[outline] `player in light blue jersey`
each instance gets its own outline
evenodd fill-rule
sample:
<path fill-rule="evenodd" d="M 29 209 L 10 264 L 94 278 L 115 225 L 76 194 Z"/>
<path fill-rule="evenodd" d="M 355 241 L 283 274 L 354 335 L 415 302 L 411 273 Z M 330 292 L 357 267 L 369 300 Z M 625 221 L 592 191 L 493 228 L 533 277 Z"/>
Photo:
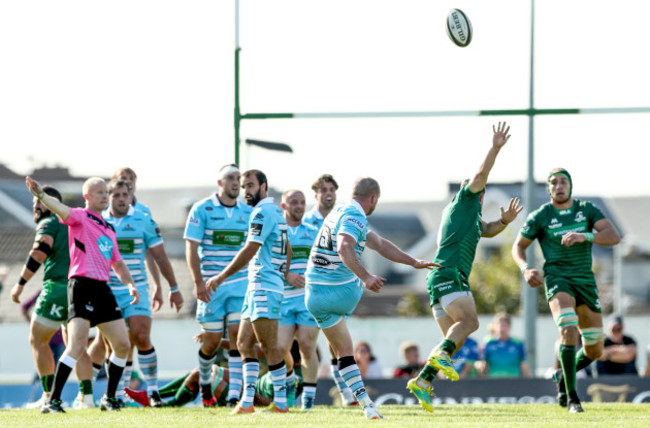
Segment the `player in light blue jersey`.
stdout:
<path fill-rule="evenodd" d="M 184 235 L 186 242 L 186 256 L 194 284 L 194 292 L 198 300 L 196 317 L 203 332 L 203 339 L 199 353 L 200 380 L 203 405 L 210 408 L 217 403 L 211 388 L 210 376 L 212 366 L 217 357 L 216 352 L 220 344 L 225 326 L 232 345 L 229 352 L 229 370 L 231 374 L 229 393 L 229 405 L 234 406 L 239 400 L 242 388 L 242 358 L 236 346 L 240 323 L 242 306 L 248 283 L 246 266 L 242 266 L 214 293 L 206 287 L 206 281 L 223 270 L 243 247 L 246 240 L 250 215 L 253 209 L 237 199 L 239 195 L 241 174 L 237 165 L 231 164 L 222 167 L 218 174 L 218 192 L 194 204 L 189 214 Z"/>
<path fill-rule="evenodd" d="M 313 208 L 304 215 L 303 222 L 313 225 L 319 230 L 325 218 L 332 210 L 336 203 L 336 192 L 339 186 L 331 174 L 323 174 L 313 183 L 311 187 L 315 194 L 316 204 Z"/>
<path fill-rule="evenodd" d="M 436 264 L 414 258 L 400 250 L 397 246 L 368 229 L 367 217 L 374 211 L 380 196 L 379 184 L 373 178 L 360 178 L 355 182 L 351 201 L 334 209 L 326 218 L 321 228 L 311 251 L 306 273 L 306 304 L 337 356 L 340 374 L 353 392 L 368 419 L 383 418 L 366 392 L 359 369 L 353 357 L 353 342 L 347 327 L 346 318 L 352 313 L 361 297 L 364 286 L 374 292 L 379 292 L 386 280 L 368 272 L 360 262 L 360 257 L 366 246 L 376 251 L 386 259 L 411 266 L 417 269 L 430 268 Z"/>
<path fill-rule="evenodd" d="M 207 286 L 214 290 L 247 265 L 249 283 L 242 312 L 242 318 L 237 345 L 244 359 L 243 372 L 245 385 L 241 399 L 232 414 L 255 412 L 253 406 L 255 383 L 259 374 L 259 363 L 254 345 L 258 342 L 267 359 L 274 389 L 274 400 L 269 409 L 272 412 L 287 413 L 288 409 L 286 398 L 286 367 L 282 353 L 278 346 L 278 322 L 280 318 L 285 276 L 290 267 L 291 255 L 291 246 L 287 237 L 287 224 L 280 209 L 273 204 L 273 198 L 267 197 L 268 183 L 265 174 L 258 170 L 248 170 L 242 176 L 242 186 L 247 204 L 254 207 L 249 225 L 246 243 L 232 261 L 219 273 L 208 280 Z"/>
<path fill-rule="evenodd" d="M 131 304 L 132 299 L 126 286 L 121 283 L 113 271 L 108 284 L 115 297 L 129 328 L 129 335 L 132 345 L 138 349 L 138 361 L 146 382 L 151 406 L 162 407 L 162 401 L 158 392 L 157 355 L 150 339 L 152 307 L 147 279 L 145 264 L 145 254 L 150 251 L 170 287 L 170 305 L 179 311 L 183 303 L 183 297 L 178 287 L 172 267 L 164 248 L 163 241 L 157 225 L 151 217 L 130 205 L 131 197 L 126 182 L 114 179 L 108 183 L 109 207 L 103 213 L 103 217 L 114 228 L 120 253 L 129 270 L 141 297 L 137 304 Z M 130 374 L 124 377 L 126 382 L 130 381 Z M 132 350 L 129 354 L 129 360 L 132 361 Z"/>
<path fill-rule="evenodd" d="M 336 192 L 339 188 L 338 184 L 332 175 L 328 174 L 323 174 L 311 185 L 316 202 L 316 206 L 306 213 L 303 219 L 303 222 L 314 225 L 319 230 L 325 218 L 333 209 L 336 203 Z M 338 370 L 338 360 L 333 349 L 329 346 L 330 360 L 330 372 L 341 397 L 341 401 L 344 406 L 354 405 L 358 404 L 351 390 L 347 385 L 341 376 Z"/>
<path fill-rule="evenodd" d="M 284 284 L 284 295 L 282 303 L 282 317 L 279 322 L 278 337 L 278 345 L 285 356 L 285 362 L 288 361 L 287 388 L 288 401 L 290 406 L 295 395 L 296 375 L 292 368 L 291 348 L 294 338 L 298 341 L 302 362 L 304 367 L 302 371 L 303 381 L 303 392 L 302 409 L 311 409 L 314 405 L 319 362 L 316 353 L 316 346 L 319 330 L 315 320 L 305 305 L 304 275 L 312 246 L 317 235 L 318 229 L 309 224 L 302 221 L 306 203 L 304 194 L 298 190 L 287 190 L 282 196 L 281 206 L 285 220 L 288 226 L 288 236 L 292 250 L 291 267 Z"/>

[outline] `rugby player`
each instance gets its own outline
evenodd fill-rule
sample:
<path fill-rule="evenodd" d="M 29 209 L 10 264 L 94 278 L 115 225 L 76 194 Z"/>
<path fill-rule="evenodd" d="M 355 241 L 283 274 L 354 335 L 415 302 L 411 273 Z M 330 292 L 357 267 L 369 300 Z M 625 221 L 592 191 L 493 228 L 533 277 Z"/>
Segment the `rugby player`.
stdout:
<path fill-rule="evenodd" d="M 454 368 L 450 358 L 463 344 L 466 338 L 479 327 L 475 303 L 468 282 L 479 239 L 483 237 L 492 237 L 502 232 L 517 216 L 523 209 L 518 198 L 511 199 L 507 210 L 501 209 L 500 219 L 486 223 L 482 218 L 482 207 L 486 183 L 497 156 L 510 137 L 506 123 L 499 122 L 497 127 L 492 126 L 493 132 L 492 145 L 477 172 L 472 178 L 464 181 L 459 191 L 444 209 L 438 236 L 438 247 L 434 261 L 440 265 L 427 274 L 427 284 L 433 315 L 443 335 L 444 339 L 432 349 L 425 366 L 417 377 L 408 381 L 407 387 L 416 397 L 425 410 L 433 412 L 431 401 L 432 388 L 431 383 L 439 371 L 453 381 L 459 380 L 459 375 Z"/>
<path fill-rule="evenodd" d="M 603 331 L 602 311 L 592 266 L 592 245 L 612 246 L 619 243 L 620 237 L 614 226 L 592 202 L 572 198 L 573 186 L 571 176 L 565 168 L 554 168 L 547 178 L 550 201 L 529 215 L 512 248 L 512 255 L 529 285 L 534 288 L 544 285 L 549 306 L 560 332 L 559 360 L 562 368 L 554 372 L 554 379 L 558 387 L 558 403 L 572 413 L 584 412 L 576 390 L 576 372 L 583 369 L 601 356 L 605 335 Z M 526 250 L 537 238 L 545 259 L 543 274 L 527 263 Z M 576 346 L 581 335 L 583 346 L 576 354 Z"/>
<path fill-rule="evenodd" d="M 378 419 L 383 417 L 367 394 L 359 369 L 353 357 L 353 343 L 347 327 L 346 318 L 353 312 L 363 293 L 363 286 L 374 292 L 379 292 L 385 282 L 384 278 L 370 274 L 360 262 L 360 256 L 366 246 L 376 251 L 386 259 L 411 266 L 417 269 L 432 267 L 433 263 L 416 259 L 405 253 L 391 242 L 368 230 L 367 218 L 375 209 L 380 196 L 379 184 L 373 178 L 360 178 L 355 182 L 351 201 L 335 209 L 325 220 L 313 245 L 305 275 L 306 281 L 306 305 L 325 335 L 337 358 L 339 372 L 361 406 L 367 419 Z"/>
<path fill-rule="evenodd" d="M 210 382 L 210 370 L 217 357 L 217 350 L 222 339 L 225 323 L 230 341 L 233 345 L 229 352 L 229 369 L 231 382 L 229 403 L 234 407 L 240 398 L 242 387 L 242 357 L 236 345 L 240 324 L 241 311 L 248 282 L 246 265 L 242 266 L 214 293 L 206 287 L 206 281 L 223 270 L 243 247 L 246 239 L 251 208 L 237 199 L 239 195 L 241 174 L 237 165 L 229 164 L 219 169 L 218 192 L 194 204 L 189 213 L 184 234 L 186 242 L 186 257 L 194 284 L 194 293 L 198 300 L 196 317 L 204 334 L 198 356 L 202 389 L 202 401 L 205 408 L 216 405 L 216 399 L 212 393 Z"/>
<path fill-rule="evenodd" d="M 280 209 L 273 204 L 273 198 L 267 196 L 268 182 L 265 174 L 258 170 L 248 170 L 242 176 L 242 186 L 247 204 L 254 207 L 250 221 L 246 243 L 231 262 L 221 272 L 209 279 L 206 285 L 210 290 L 215 290 L 223 284 L 226 279 L 235 274 L 248 265 L 248 287 L 242 309 L 241 322 L 237 345 L 244 359 L 243 366 L 244 384 L 242 397 L 232 414 L 253 413 L 254 387 L 259 374 L 259 363 L 254 343 L 258 342 L 267 359 L 274 389 L 274 400 L 269 407 L 270 412 L 285 413 L 289 411 L 286 399 L 286 379 L 287 371 L 283 356 L 278 346 L 278 321 L 281 316 L 281 306 L 285 277 L 290 268 L 291 246 L 287 237 L 287 225 Z"/>

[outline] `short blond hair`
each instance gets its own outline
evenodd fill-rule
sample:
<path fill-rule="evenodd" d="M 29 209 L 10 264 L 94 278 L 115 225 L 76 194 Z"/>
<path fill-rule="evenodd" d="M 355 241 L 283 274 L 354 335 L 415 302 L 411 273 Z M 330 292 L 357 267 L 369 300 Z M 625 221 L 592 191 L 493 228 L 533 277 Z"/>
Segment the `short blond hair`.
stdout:
<path fill-rule="evenodd" d="M 88 194 L 91 188 L 96 185 L 100 183 L 104 183 L 105 185 L 105 181 L 103 178 L 99 177 L 89 177 L 84 183 L 82 187 L 82 194 L 84 195 Z"/>

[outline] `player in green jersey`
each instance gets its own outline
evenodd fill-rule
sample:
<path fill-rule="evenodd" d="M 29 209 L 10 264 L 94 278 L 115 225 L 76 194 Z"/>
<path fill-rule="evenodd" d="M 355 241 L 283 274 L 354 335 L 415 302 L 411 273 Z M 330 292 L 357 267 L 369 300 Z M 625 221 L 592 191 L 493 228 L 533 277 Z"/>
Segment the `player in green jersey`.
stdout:
<path fill-rule="evenodd" d="M 65 326 L 68 316 L 67 284 L 70 261 L 68 245 L 68 228 L 59 222 L 57 217 L 38 199 L 34 196 L 33 203 L 34 222 L 37 223 L 35 240 L 18 282 L 12 289 L 11 296 L 14 303 L 20 303 L 20 297 L 26 284 L 43 264 L 44 268 L 43 288 L 37 300 L 30 324 L 30 342 L 37 371 L 42 385 L 43 395 L 37 402 L 28 404 L 28 408 L 39 408 L 49 397 L 52 388 L 56 361 L 50 348 L 49 343 L 54 334 L 63 326 L 65 335 Z M 76 374 L 80 382 L 79 408 L 95 407 L 92 394 L 92 370 L 89 357 L 84 353 L 77 366 Z M 43 187 L 43 192 L 62 202 L 62 196 L 56 188 L 47 185 Z"/>
<path fill-rule="evenodd" d="M 544 284 L 548 303 L 561 335 L 559 357 L 562 368 L 555 373 L 554 379 L 558 385 L 558 401 L 561 406 L 568 406 L 568 410 L 573 413 L 583 412 L 576 390 L 576 372 L 586 367 L 602 354 L 604 337 L 602 317 L 597 287 L 592 269 L 591 247 L 594 243 L 605 246 L 615 245 L 621 240 L 617 230 L 592 202 L 572 199 L 572 178 L 564 168 L 556 168 L 548 175 L 548 189 L 551 200 L 529 215 L 512 248 L 512 255 L 529 285 L 534 288 Z M 526 262 L 526 250 L 536 238 L 539 242 L 545 259 L 544 276 Z M 576 355 L 576 346 L 580 334 L 584 345 Z"/>
<path fill-rule="evenodd" d="M 488 177 L 498 154 L 510 137 L 509 130 L 505 122 L 499 122 L 497 127 L 492 126 L 493 134 L 492 145 L 478 171 L 472 178 L 465 181 L 458 192 L 444 210 L 438 236 L 438 247 L 434 261 L 442 267 L 433 269 L 427 276 L 427 283 L 433 315 L 444 337 L 443 341 L 431 350 L 427 363 L 418 376 L 407 383 L 407 387 L 416 397 L 427 411 L 433 412 L 431 401 L 432 388 L 431 383 L 440 370 L 451 380 L 458 380 L 459 376 L 453 367 L 450 357 L 461 347 L 468 336 L 477 329 L 479 325 L 475 303 L 468 282 L 478 242 L 481 237 L 493 237 L 503 231 L 509 223 L 514 220 L 523 208 L 520 204 L 519 198 L 512 198 L 506 211 L 502 207 L 500 219 L 488 223 L 482 220 L 482 204 Z"/>

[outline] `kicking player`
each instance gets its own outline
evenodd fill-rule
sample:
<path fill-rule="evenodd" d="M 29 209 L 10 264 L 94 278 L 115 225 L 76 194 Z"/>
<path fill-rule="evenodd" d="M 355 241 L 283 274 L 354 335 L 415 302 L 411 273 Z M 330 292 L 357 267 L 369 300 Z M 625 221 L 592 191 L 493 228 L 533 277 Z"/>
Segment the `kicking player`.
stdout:
<path fill-rule="evenodd" d="M 70 265 L 68 246 L 68 228 L 59 222 L 57 217 L 39 200 L 35 197 L 33 201 L 34 220 L 37 224 L 34 244 L 23 269 L 18 283 L 12 288 L 11 295 L 13 301 L 18 304 L 25 285 L 40 267 L 44 263 L 43 289 L 37 299 L 31 319 L 29 340 L 44 396 L 27 407 L 32 408 L 42 407 L 49 398 L 54 379 L 55 363 L 49 343 L 54 334 L 62 327 L 65 338 L 65 323 L 68 317 L 67 278 Z M 79 408 L 95 408 L 92 390 L 92 371 L 88 354 L 84 351 L 75 368 L 80 388 Z M 53 187 L 47 185 L 42 188 L 44 193 L 53 197 L 62 203 L 62 197 L 59 191 Z"/>
<path fill-rule="evenodd" d="M 229 279 L 214 294 L 206 286 L 206 281 L 223 270 L 243 247 L 246 239 L 251 208 L 237 199 L 239 195 L 241 174 L 239 168 L 233 164 L 223 166 L 219 171 L 218 192 L 194 204 L 189 213 L 184 235 L 186 242 L 186 257 L 194 283 L 194 293 L 198 300 L 196 317 L 204 334 L 198 357 L 202 384 L 202 402 L 205 407 L 211 407 L 217 403 L 210 387 L 210 370 L 217 357 L 216 353 L 221 341 L 225 324 L 227 324 L 228 336 L 233 346 L 229 353 L 229 369 L 231 377 L 230 405 L 234 407 L 239 400 L 242 388 L 242 357 L 236 345 L 239 329 L 243 302 L 248 282 L 246 265 L 241 266 L 238 272 L 232 272 Z"/>
<path fill-rule="evenodd" d="M 259 363 L 254 343 L 258 342 L 267 360 L 274 387 L 274 400 L 268 410 L 272 412 L 285 413 L 289 411 L 286 399 L 286 379 L 287 371 L 282 352 L 278 346 L 278 321 L 281 316 L 281 306 L 285 276 L 290 269 L 291 247 L 287 237 L 287 225 L 280 209 L 273 204 L 273 198 L 267 197 L 268 183 L 265 174 L 258 170 L 248 170 L 242 176 L 242 186 L 247 204 L 254 207 L 251 217 L 246 244 L 229 264 L 221 272 L 209 279 L 206 286 L 215 291 L 226 279 L 240 271 L 247 265 L 249 283 L 242 311 L 242 318 L 237 345 L 244 359 L 243 370 L 245 386 L 241 400 L 232 413 L 253 413 L 254 386 L 259 374 Z"/>
<path fill-rule="evenodd" d="M 336 203 L 337 197 L 336 192 L 339 188 L 338 184 L 332 175 L 328 174 L 323 174 L 312 184 L 312 188 L 316 202 L 315 206 L 305 214 L 303 221 L 316 227 L 317 231 L 321 227 L 325 218 L 332 210 Z M 344 406 L 357 405 L 358 403 L 351 390 L 347 385 L 338 370 L 338 360 L 335 353 L 331 347 L 328 347 L 330 355 L 330 372 L 341 397 L 341 401 Z"/>
<path fill-rule="evenodd" d="M 370 274 L 360 262 L 360 256 L 366 246 L 376 251 L 385 258 L 392 261 L 412 266 L 417 269 L 430 268 L 434 263 L 415 259 L 402 251 L 391 242 L 368 230 L 367 217 L 373 213 L 380 196 L 379 184 L 373 178 L 360 178 L 355 182 L 351 201 L 337 208 L 325 219 L 311 251 L 306 273 L 306 305 L 323 331 L 329 344 L 336 354 L 340 373 L 347 384 L 352 390 L 368 419 L 376 419 L 383 418 L 366 392 L 359 369 L 353 357 L 353 343 L 347 327 L 346 318 L 353 312 L 363 293 L 363 286 L 374 292 L 379 292 L 385 282 L 384 278 Z"/>
<path fill-rule="evenodd" d="M 561 339 L 559 358 L 562 368 L 554 373 L 554 379 L 558 387 L 558 399 L 560 406 L 567 407 L 570 413 L 584 412 L 576 391 L 576 373 L 601 356 L 605 336 L 603 329 L 602 312 L 592 266 L 591 245 L 613 246 L 619 243 L 620 237 L 614 226 L 593 203 L 572 198 L 572 180 L 569 172 L 561 167 L 551 170 L 547 182 L 551 200 L 529 215 L 512 248 L 512 255 L 529 285 L 534 288 L 544 285 L 550 309 L 560 331 Z M 537 269 L 528 265 L 525 251 L 536 238 L 539 242 L 545 259 L 543 276 Z M 581 334 L 584 346 L 576 353 L 576 346 Z"/>
<path fill-rule="evenodd" d="M 459 376 L 452 364 L 450 358 L 463 344 L 466 338 L 479 327 L 475 304 L 468 281 L 480 237 L 492 237 L 502 232 L 517 216 L 523 209 L 518 198 L 512 198 L 506 211 L 501 208 L 501 216 L 497 221 L 486 222 L 482 220 L 482 206 L 488 177 L 498 154 L 510 137 L 508 133 L 510 128 L 499 122 L 497 128 L 493 127 L 492 145 L 477 172 L 472 178 L 464 181 L 459 191 L 445 208 L 443 212 L 438 238 L 438 247 L 434 261 L 442 266 L 434 269 L 427 275 L 427 284 L 433 315 L 445 339 L 431 350 L 427 363 L 418 376 L 407 383 L 407 387 L 416 397 L 427 411 L 434 412 L 430 397 L 432 392 L 431 383 L 440 370 L 445 376 L 454 381 L 458 380 Z"/>
<path fill-rule="evenodd" d="M 278 345 L 285 356 L 285 362 L 291 361 L 291 347 L 295 337 L 297 339 L 304 368 L 302 372 L 304 384 L 303 389 L 302 409 L 313 409 L 315 399 L 318 370 L 318 359 L 316 349 L 319 330 L 315 320 L 305 305 L 305 282 L 304 275 L 312 246 L 315 240 L 318 229 L 302 221 L 305 210 L 305 195 L 299 190 L 287 190 L 282 196 L 282 207 L 284 218 L 288 226 L 288 236 L 292 250 L 291 268 L 284 283 L 284 292 L 282 304 L 282 317 L 279 322 L 278 335 Z M 295 384 L 296 378 L 294 370 L 289 370 L 287 377 L 287 394 L 289 406 L 292 405 L 296 390 Z"/>
<path fill-rule="evenodd" d="M 33 195 L 60 218 L 62 223 L 68 225 L 69 241 L 70 263 L 68 290 L 68 343 L 65 351 L 57 365 L 50 399 L 40 410 L 44 413 L 62 413 L 60 395 L 72 369 L 85 351 L 88 341 L 89 328 L 96 325 L 109 342 L 113 350 L 108 368 L 108 378 L 106 394 L 101 399 L 100 404 L 101 410 L 119 410 L 124 404 L 114 396 L 124 368 L 129 347 L 128 332 L 115 298 L 107 284 L 110 268 L 114 270 L 121 282 L 127 285 L 134 305 L 138 302 L 139 293 L 127 268 L 119 253 L 114 229 L 100 217 L 107 204 L 107 188 L 103 179 L 96 177 L 86 180 L 82 188 L 86 208 L 71 208 L 44 192 L 39 183 L 30 177 L 26 177 L 26 186 Z"/>
<path fill-rule="evenodd" d="M 112 179 L 108 184 L 109 208 L 103 213 L 103 217 L 115 230 L 120 253 L 128 267 L 140 294 L 140 301 L 136 304 L 130 304 L 131 298 L 125 285 L 121 283 L 115 274 L 111 274 L 109 285 L 119 305 L 128 326 L 131 343 L 138 349 L 138 362 L 144 376 L 152 407 L 162 407 L 162 401 L 158 392 L 157 361 L 156 351 L 150 340 L 152 305 L 150 299 L 145 264 L 145 254 L 150 251 L 170 287 L 170 306 L 175 307 L 177 312 L 182 308 L 183 298 L 178 287 L 172 267 L 166 253 L 158 227 L 152 218 L 130 205 L 131 198 L 126 181 Z M 130 380 L 130 374 L 125 370 L 124 376 L 127 382 Z"/>

